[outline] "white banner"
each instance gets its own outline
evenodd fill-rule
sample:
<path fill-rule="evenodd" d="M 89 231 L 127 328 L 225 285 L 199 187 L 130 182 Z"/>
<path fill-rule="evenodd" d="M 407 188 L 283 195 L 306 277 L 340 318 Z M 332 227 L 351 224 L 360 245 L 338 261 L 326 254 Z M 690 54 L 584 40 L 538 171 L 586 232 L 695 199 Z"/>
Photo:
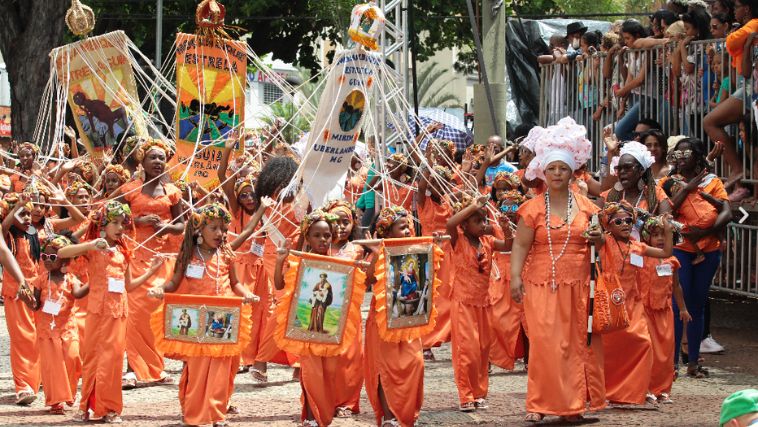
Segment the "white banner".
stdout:
<path fill-rule="evenodd" d="M 326 85 L 321 97 L 317 114 L 307 141 L 305 153 L 302 163 L 302 172 L 303 184 L 313 207 L 319 207 L 328 201 L 328 197 L 341 197 L 347 173 L 369 103 L 367 93 L 372 87 L 375 79 L 374 74 L 381 60 L 378 54 L 353 49 L 339 52 L 335 55 L 334 64 L 328 75 Z"/>

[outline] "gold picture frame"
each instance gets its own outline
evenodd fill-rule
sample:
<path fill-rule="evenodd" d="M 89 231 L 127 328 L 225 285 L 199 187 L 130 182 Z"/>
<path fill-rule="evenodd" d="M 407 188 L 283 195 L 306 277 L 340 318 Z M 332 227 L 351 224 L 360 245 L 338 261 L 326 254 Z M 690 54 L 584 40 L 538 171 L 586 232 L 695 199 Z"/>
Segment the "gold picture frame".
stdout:
<path fill-rule="evenodd" d="M 406 245 L 399 244 L 395 245 L 384 244 L 384 257 L 386 277 L 384 302 L 386 313 L 386 326 L 388 330 L 418 327 L 428 325 L 432 317 L 434 301 L 434 286 L 436 275 L 434 265 L 434 243 L 414 243 Z"/>

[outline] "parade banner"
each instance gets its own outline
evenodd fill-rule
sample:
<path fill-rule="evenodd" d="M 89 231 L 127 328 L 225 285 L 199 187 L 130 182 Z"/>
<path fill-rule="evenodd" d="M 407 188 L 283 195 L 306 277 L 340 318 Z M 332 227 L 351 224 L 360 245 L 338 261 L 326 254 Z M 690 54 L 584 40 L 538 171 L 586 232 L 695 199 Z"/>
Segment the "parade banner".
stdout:
<path fill-rule="evenodd" d="M 151 325 L 155 338 L 156 345 L 168 358 L 181 359 L 187 357 L 225 357 L 239 355 L 249 342 L 251 334 L 252 323 L 251 319 L 252 307 L 248 304 L 242 304 L 242 297 L 222 297 L 166 293 L 161 307 L 152 315 Z"/>
<path fill-rule="evenodd" d="M 330 192 L 341 195 L 347 173 L 368 105 L 367 93 L 374 83 L 374 73 L 382 63 L 378 54 L 366 52 L 357 48 L 352 50 L 338 52 L 334 59 L 334 65 L 327 76 L 327 82 L 321 97 L 316 117 L 309 135 L 302 164 L 303 185 L 313 206 L 321 206 L 325 203 Z"/>
<path fill-rule="evenodd" d="M 377 281 L 373 289 L 376 300 L 375 310 L 379 335 L 384 341 L 395 342 L 417 339 L 432 331 L 435 325 L 437 313 L 435 305 L 438 288 L 441 282 L 438 274 L 444 253 L 433 241 L 433 237 L 421 237 L 419 238 L 384 239 L 376 266 L 375 273 Z"/>
<path fill-rule="evenodd" d="M 5 106 L 0 106 L 0 137 L 12 137 L 11 118 L 11 107 Z"/>
<path fill-rule="evenodd" d="M 276 310 L 277 323 L 274 338 L 280 349 L 298 355 L 311 355 L 327 357 L 339 355 L 349 347 L 357 334 L 361 332 L 361 317 L 360 308 L 365 291 L 365 274 L 355 266 L 353 260 L 304 253 L 296 255 L 291 254 L 289 258 L 289 268 L 285 276 L 285 294 L 278 302 Z"/>
<path fill-rule="evenodd" d="M 143 120 L 133 72 L 130 62 L 126 36 L 122 31 L 118 31 L 86 39 L 54 49 L 50 55 L 54 62 L 59 84 L 68 90 L 67 98 L 77 127 L 80 140 L 93 158 L 100 158 L 106 148 L 118 148 L 126 137 L 136 135 L 147 135 L 146 127 Z"/>
<path fill-rule="evenodd" d="M 209 38 L 190 34 L 178 33 L 176 42 L 177 114 L 176 131 L 177 145 L 177 154 L 174 161 L 186 166 L 173 169 L 175 178 L 184 173 L 189 163 L 189 174 L 184 178 L 188 181 L 195 181 L 208 188 L 216 186 L 218 182 L 217 173 L 226 139 L 233 137 L 232 130 L 244 121 L 244 110 L 247 57 L 245 43 L 221 38 Z"/>

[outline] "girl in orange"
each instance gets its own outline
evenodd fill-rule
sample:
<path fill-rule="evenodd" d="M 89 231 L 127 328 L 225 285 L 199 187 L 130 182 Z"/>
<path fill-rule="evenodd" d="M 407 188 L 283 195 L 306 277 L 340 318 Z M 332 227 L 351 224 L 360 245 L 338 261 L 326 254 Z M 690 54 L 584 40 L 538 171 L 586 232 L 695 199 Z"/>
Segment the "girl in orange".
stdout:
<path fill-rule="evenodd" d="M 12 186 L 11 184 L 10 192 L 20 193 L 26 185 L 28 179 L 35 173 L 39 173 L 40 169 L 39 165 L 35 163 L 39 155 L 40 149 L 37 145 L 29 142 L 24 142 L 19 145 L 17 150 L 19 161 L 19 172 L 10 176 Z"/>
<path fill-rule="evenodd" d="M 107 200 L 111 198 L 119 188 L 128 182 L 131 178 L 129 171 L 122 166 L 117 164 L 110 164 L 105 167 L 101 180 L 100 193 L 100 198 Z"/>
<path fill-rule="evenodd" d="M 156 253 L 175 253 L 178 248 L 173 245 L 168 236 L 181 234 L 184 230 L 181 203 L 181 191 L 173 184 L 161 182 L 172 148 L 160 139 L 148 139 L 140 145 L 137 157 L 141 162 L 145 179 L 137 179 L 126 184 L 117 190 L 115 196 L 129 204 L 134 216 L 134 223 L 136 231 L 134 241 L 141 246 L 136 250 L 130 260 L 132 272 L 136 275 L 141 275 L 149 268 L 151 260 Z M 146 296 L 147 289 L 161 284 L 170 278 L 172 269 L 171 262 L 164 262 L 159 271 L 150 280 L 147 286 L 138 288 L 127 296 L 130 302 L 126 343 L 128 367 L 134 371 L 124 375 L 124 385 L 132 389 L 138 380 L 143 382 L 172 383 L 171 377 L 163 371 L 164 363 L 163 356 L 155 347 L 154 337 L 150 325 L 150 318 L 161 302 Z"/>
<path fill-rule="evenodd" d="M 647 396 L 649 381 L 653 360 L 652 346 L 640 294 L 637 285 L 638 273 L 644 266 L 644 257 L 667 258 L 671 256 L 673 244 L 672 229 L 668 222 L 664 220 L 664 230 L 667 239 L 663 249 L 648 246 L 631 238 L 631 234 L 636 218 L 635 211 L 631 204 L 624 201 L 618 203 L 612 202 L 606 203 L 600 215 L 601 224 L 606 232 L 598 243 L 602 274 L 607 283 L 618 281 L 623 289 L 626 309 L 629 317 L 629 327 L 603 334 L 603 343 L 606 396 L 611 403 L 642 404 L 647 400 L 655 404 L 655 396 Z"/>
<path fill-rule="evenodd" d="M 359 403 L 361 390 L 363 385 L 363 355 L 362 334 L 360 330 L 356 335 L 353 342 L 346 352 L 334 358 L 336 363 L 340 368 L 333 372 L 332 381 L 334 381 L 337 407 L 335 417 L 347 417 L 360 413 Z M 328 203 L 324 210 L 328 213 L 335 216 L 332 226 L 333 231 L 332 246 L 332 252 L 334 256 L 352 259 L 358 261 L 363 259 L 365 253 L 362 247 L 352 243 L 356 221 L 356 215 L 351 203 L 340 200 Z"/>
<path fill-rule="evenodd" d="M 492 338 L 491 323 L 492 302 L 489 295 L 489 285 L 494 251 L 505 251 L 510 249 L 510 244 L 489 235 L 492 230 L 487 224 L 488 218 L 486 208 L 490 196 L 480 196 L 475 199 L 464 197 L 454 210 L 458 211 L 447 221 L 447 232 L 451 237 L 451 258 L 455 259 L 452 286 L 451 322 L 452 333 L 453 365 L 461 411 L 468 412 L 487 408 L 489 350 Z"/>
<path fill-rule="evenodd" d="M 121 385 L 121 374 L 127 326 L 127 297 L 125 293 L 135 290 L 159 269 L 163 262 L 156 257 L 142 276 L 133 280 L 130 265 L 130 254 L 125 241 L 125 234 L 132 225 L 131 213 L 128 206 L 117 201 L 109 201 L 93 213 L 84 243 L 65 246 L 58 250 L 57 256 L 64 259 L 83 256 L 87 262 L 89 283 L 80 287 L 77 282 L 73 282 L 73 296 L 78 299 L 88 295 L 87 313 L 85 322 L 86 338 L 81 349 L 83 356 L 80 412 L 75 417 L 81 421 L 101 419 L 107 423 L 122 423 L 120 415 L 123 408 Z"/>
<path fill-rule="evenodd" d="M 691 318 L 686 308 L 682 291 L 678 278 L 679 261 L 674 256 L 666 259 L 645 259 L 645 265 L 640 271 L 638 284 L 652 343 L 653 361 L 649 387 L 649 392 L 656 397 L 658 402 L 668 404 L 673 403 L 670 396 L 674 375 L 672 368 L 674 364 L 674 332 L 672 302 L 672 293 L 680 310 L 679 317 L 682 322 L 688 322 Z M 641 235 L 643 242 L 653 247 L 664 248 L 666 239 L 663 222 L 660 217 L 650 217 L 643 225 Z"/>
<path fill-rule="evenodd" d="M 242 296 L 245 304 L 257 301 L 257 297 L 246 288 L 245 284 L 239 282 L 232 264 L 235 255 L 226 240 L 231 216 L 221 204 L 213 203 L 199 208 L 187 223 L 185 235 L 174 269 L 172 278 L 163 285 L 150 290 L 149 295 L 160 298 L 165 292 L 196 295 L 223 296 Z M 185 359 L 179 386 L 179 398 L 185 425 L 197 425 L 212 424 L 216 426 L 226 425 L 225 420 L 239 363 L 239 355 L 226 357 L 189 357 Z"/>
<path fill-rule="evenodd" d="M 34 298 L 25 300 L 35 312 L 35 321 L 37 332 L 37 340 L 41 358 L 41 375 L 45 393 L 45 405 L 50 407 L 50 413 L 62 415 L 64 411 L 63 404 L 73 405 L 81 372 L 80 345 L 77 326 L 71 311 L 74 301 L 72 293 L 74 286 L 82 287 L 75 275 L 66 271 L 70 261 L 58 257 L 58 250 L 74 243 L 69 236 L 63 235 L 50 235 L 43 245 L 41 257 L 47 274 L 40 273 L 34 284 Z"/>
<path fill-rule="evenodd" d="M 46 186 L 37 184 L 35 185 L 28 185 L 25 189 L 25 193 L 30 194 L 33 204 L 33 209 L 31 213 L 31 224 L 37 230 L 38 238 L 41 242 L 46 241 L 48 236 L 54 235 L 57 231 L 69 229 L 74 229 L 86 220 L 86 216 L 66 198 L 65 193 L 61 190 L 50 191 Z M 68 213 L 68 217 L 64 218 L 51 218 L 51 212 L 50 203 L 52 203 L 65 208 Z"/>
<path fill-rule="evenodd" d="M 385 199 L 387 204 L 391 206 L 400 206 L 410 213 L 415 195 L 413 183 L 406 174 L 409 168 L 407 156 L 398 152 L 389 156 L 386 161 L 387 176 L 385 177 L 381 174 L 375 175 L 368 184 L 368 187 L 377 190 L 383 189 L 382 194 Z"/>
<path fill-rule="evenodd" d="M 3 215 L 2 226 L 3 234 L 10 244 L 11 251 L 19 264 L 25 280 L 20 282 L 9 270 L 3 270 L 2 294 L 4 298 L 4 307 L 10 343 L 11 368 L 15 387 L 17 405 L 28 405 L 34 401 L 40 385 L 40 368 L 35 325 L 32 312 L 24 302 L 15 296 L 20 292 L 27 294 L 31 292 L 27 285 L 35 282 L 38 272 L 38 262 L 40 258 L 40 244 L 36 233 L 30 233 L 32 205 L 28 194 L 7 193 L 4 198 L 1 211 Z"/>
<path fill-rule="evenodd" d="M 603 355 L 602 337 L 593 335 L 591 345 L 587 345 L 587 327 L 590 269 L 590 255 L 586 239 L 581 236 L 588 228 L 591 216 L 599 209 L 590 200 L 569 190 L 570 181 L 574 171 L 591 156 L 591 144 L 586 138 L 586 129 L 567 118 L 541 132 L 535 143 L 535 155 L 525 172 L 525 178 L 532 181 L 538 180 L 546 183 L 547 191 L 542 195 L 534 197 L 519 208 L 519 219 L 511 256 L 511 295 L 515 303 L 522 303 L 529 335 L 529 362 L 526 407 L 526 421 L 539 422 L 548 414 L 561 416 L 564 421 L 579 421 L 587 410 L 595 411 L 606 407 L 603 371 Z"/>
<path fill-rule="evenodd" d="M 372 297 L 370 310 L 366 323 L 366 329 L 364 357 L 364 366 L 366 393 L 374 411 L 377 425 L 384 427 L 400 426 L 407 427 L 413 426 L 418 418 L 423 401 L 424 364 L 421 339 L 397 342 L 387 342 L 380 338 L 375 312 L 376 299 Z M 400 207 L 381 209 L 375 225 L 377 238 L 404 238 L 411 237 L 411 220 L 407 211 Z"/>

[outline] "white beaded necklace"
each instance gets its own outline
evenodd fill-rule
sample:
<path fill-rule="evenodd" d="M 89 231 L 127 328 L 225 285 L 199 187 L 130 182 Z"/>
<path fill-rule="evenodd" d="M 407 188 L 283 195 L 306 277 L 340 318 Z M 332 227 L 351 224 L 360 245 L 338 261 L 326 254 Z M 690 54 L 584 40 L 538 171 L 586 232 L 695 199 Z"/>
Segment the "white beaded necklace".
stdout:
<path fill-rule="evenodd" d="M 571 227 L 569 221 L 573 205 L 573 193 L 569 191 L 569 194 L 567 202 L 567 210 L 565 224 L 567 227 L 567 236 L 557 257 L 553 256 L 553 248 L 551 234 L 551 212 L 549 191 L 545 193 L 546 215 L 546 225 L 549 254 L 551 261 L 551 289 L 554 293 L 557 289 L 556 280 L 556 263 L 564 254 L 567 248 L 571 235 Z M 561 226 L 557 228 L 563 228 Z"/>
<path fill-rule="evenodd" d="M 216 271 L 215 275 L 210 273 L 207 268 L 204 268 L 204 274 L 206 274 L 215 281 L 215 287 L 216 295 L 220 295 L 219 278 L 220 274 L 219 270 L 219 250 L 217 249 L 215 250 L 216 264 Z M 200 250 L 200 246 L 197 246 L 197 253 L 200 258 L 203 262 L 204 266 L 207 263 Z"/>

